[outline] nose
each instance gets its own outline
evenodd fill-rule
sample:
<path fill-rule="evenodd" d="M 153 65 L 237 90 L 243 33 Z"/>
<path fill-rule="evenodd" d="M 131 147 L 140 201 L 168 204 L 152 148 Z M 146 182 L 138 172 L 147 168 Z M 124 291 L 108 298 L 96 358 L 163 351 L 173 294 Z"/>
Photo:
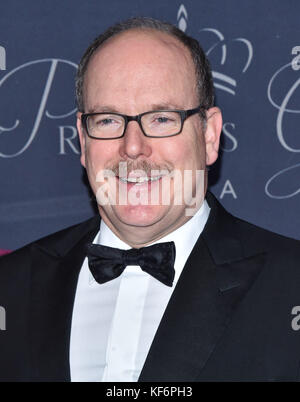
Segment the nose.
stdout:
<path fill-rule="evenodd" d="M 152 152 L 152 148 L 151 148 L 149 139 L 143 133 L 137 121 L 130 121 L 127 126 L 126 131 L 121 143 L 119 152 L 121 157 L 127 159 L 136 159 L 140 157 L 149 157 Z"/>

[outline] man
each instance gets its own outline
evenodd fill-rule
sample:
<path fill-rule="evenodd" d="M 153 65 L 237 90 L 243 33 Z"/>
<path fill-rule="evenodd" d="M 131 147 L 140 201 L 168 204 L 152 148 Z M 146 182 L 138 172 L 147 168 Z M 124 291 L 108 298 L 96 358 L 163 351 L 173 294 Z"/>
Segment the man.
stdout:
<path fill-rule="evenodd" d="M 114 26 L 94 41 L 82 58 L 77 75 L 78 129 L 81 147 L 81 160 L 98 203 L 99 216 L 40 240 L 0 259 L 0 305 L 6 309 L 7 330 L 0 332 L 0 380 L 29 381 L 154 381 L 298 380 L 299 376 L 299 355 L 300 339 L 294 307 L 300 304 L 300 250 L 298 242 L 271 233 L 235 218 L 226 212 L 207 190 L 207 167 L 217 160 L 222 121 L 220 110 L 213 105 L 213 89 L 209 64 L 198 43 L 173 26 L 150 19 L 139 17 Z"/>

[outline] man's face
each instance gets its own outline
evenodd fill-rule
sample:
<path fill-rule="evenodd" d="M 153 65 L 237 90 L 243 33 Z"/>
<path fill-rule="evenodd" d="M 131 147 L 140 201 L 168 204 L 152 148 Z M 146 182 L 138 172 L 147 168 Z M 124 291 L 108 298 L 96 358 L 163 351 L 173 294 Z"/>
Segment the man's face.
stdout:
<path fill-rule="evenodd" d="M 109 169 L 118 172 L 119 162 L 126 163 L 128 177 L 135 176 L 133 170 L 144 170 L 148 176 L 154 170 L 165 170 L 166 176 L 156 181 L 139 184 L 125 184 L 117 178 L 109 183 L 119 195 L 119 191 L 135 194 L 134 200 L 140 197 L 144 201 L 117 205 L 99 205 L 99 211 L 102 218 L 115 233 L 129 244 L 136 247 L 150 243 L 172 231 L 187 221 L 185 201 L 178 205 L 174 205 L 175 192 L 174 181 L 170 173 L 175 170 L 184 177 L 184 171 L 194 171 L 194 177 L 192 181 L 193 195 L 195 195 L 195 170 L 204 170 L 206 165 L 214 162 L 216 158 L 221 128 L 221 118 L 218 110 L 214 108 L 208 111 L 207 131 L 203 133 L 200 116 L 196 114 L 186 119 L 181 135 L 165 138 L 149 138 L 144 136 L 137 122 L 129 122 L 124 138 L 109 140 L 100 140 L 89 138 L 82 128 L 79 113 L 77 123 L 82 151 L 81 162 L 86 169 L 91 187 L 96 195 L 103 182 L 99 182 L 99 173 Z M 111 39 L 95 53 L 89 63 L 84 82 L 84 102 L 85 112 L 116 112 L 129 115 L 137 115 L 144 112 L 161 109 L 191 109 L 198 106 L 196 83 L 194 66 L 188 51 L 181 43 L 166 34 L 154 32 L 129 31 Z M 150 201 L 152 191 L 160 194 L 155 206 L 151 201 L 145 204 L 145 193 Z M 167 190 L 169 202 L 161 201 Z M 163 187 L 163 181 L 171 185 Z"/>

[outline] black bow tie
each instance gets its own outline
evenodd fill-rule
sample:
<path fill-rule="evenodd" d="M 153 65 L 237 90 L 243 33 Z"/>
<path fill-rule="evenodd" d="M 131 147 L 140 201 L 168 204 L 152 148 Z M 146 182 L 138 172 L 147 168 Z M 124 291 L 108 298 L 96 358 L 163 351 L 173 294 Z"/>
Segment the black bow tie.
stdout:
<path fill-rule="evenodd" d="M 101 284 L 116 278 L 121 275 L 127 265 L 136 265 L 140 266 L 142 270 L 148 273 L 163 283 L 168 286 L 172 286 L 175 273 L 174 267 L 175 255 L 175 246 L 174 242 L 166 242 L 136 249 L 123 250 L 95 244 L 88 244 L 87 249 L 88 263 L 91 272 L 96 281 Z"/>

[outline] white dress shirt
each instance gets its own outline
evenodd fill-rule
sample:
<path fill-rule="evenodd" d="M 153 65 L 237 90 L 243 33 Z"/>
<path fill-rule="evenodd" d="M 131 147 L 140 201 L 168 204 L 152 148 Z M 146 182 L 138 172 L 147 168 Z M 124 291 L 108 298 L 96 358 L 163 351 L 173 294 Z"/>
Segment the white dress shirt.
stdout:
<path fill-rule="evenodd" d="M 155 243 L 174 241 L 176 250 L 174 286 L 168 287 L 144 271 L 138 266 L 127 266 L 121 276 L 103 284 L 98 284 L 90 272 L 86 257 L 79 275 L 73 311 L 70 347 L 70 359 L 71 381 L 76 382 L 137 382 L 159 324 L 185 264 L 192 250 L 208 219 L 210 208 L 205 200 L 201 207 L 193 217 L 182 226 Z M 100 230 L 94 239 L 94 243 L 122 249 L 132 248 L 122 241 L 109 229 L 101 219 Z"/>

